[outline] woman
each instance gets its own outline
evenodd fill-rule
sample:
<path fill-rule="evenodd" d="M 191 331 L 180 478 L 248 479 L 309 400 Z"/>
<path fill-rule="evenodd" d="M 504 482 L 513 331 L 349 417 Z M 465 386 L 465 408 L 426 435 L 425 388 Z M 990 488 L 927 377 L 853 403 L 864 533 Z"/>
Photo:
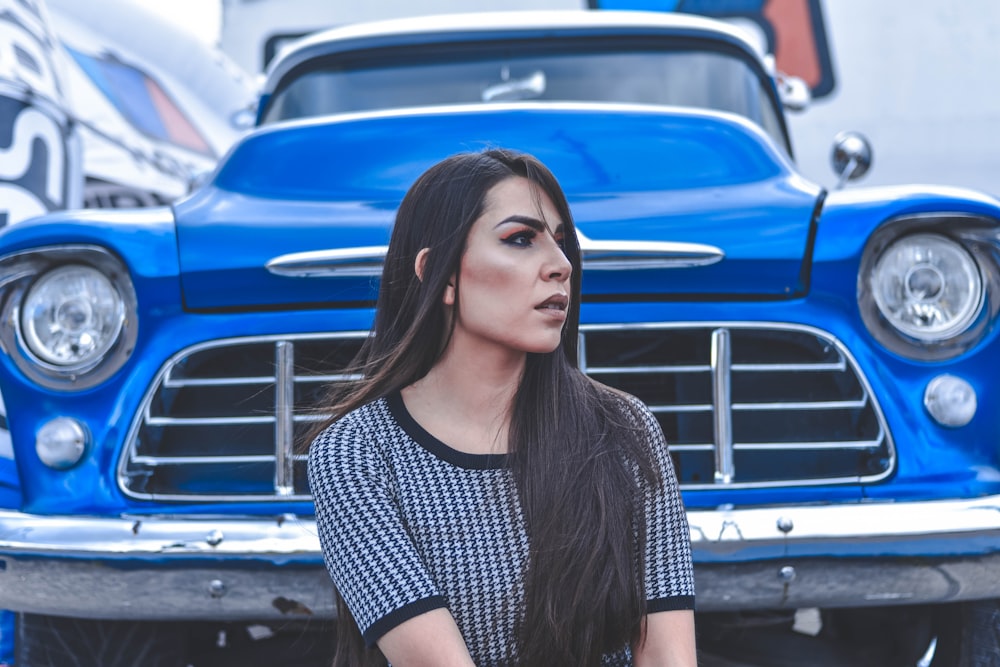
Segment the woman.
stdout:
<path fill-rule="evenodd" d="M 333 388 L 332 417 L 310 447 L 309 472 L 323 554 L 339 595 L 338 664 L 446 665 L 527 665 L 576 667 L 592 665 L 694 665 L 693 594 L 688 527 L 659 424 L 639 401 L 588 379 L 576 366 L 581 265 L 579 245 L 566 199 L 551 172 L 531 156 L 501 150 L 455 155 L 430 168 L 413 185 L 400 205 L 385 262 L 373 330 L 358 358 L 359 382 Z"/>

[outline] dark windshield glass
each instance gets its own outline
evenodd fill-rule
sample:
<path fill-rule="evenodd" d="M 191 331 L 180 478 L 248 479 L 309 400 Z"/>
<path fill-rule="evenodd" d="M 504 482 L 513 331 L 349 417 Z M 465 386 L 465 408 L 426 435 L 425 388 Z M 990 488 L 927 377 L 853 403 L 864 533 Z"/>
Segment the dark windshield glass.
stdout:
<path fill-rule="evenodd" d="M 412 58 L 406 62 L 392 61 L 337 63 L 305 70 L 276 92 L 264 116 L 263 123 L 313 116 L 406 107 L 534 100 L 633 103 L 701 108 L 731 112 L 755 121 L 784 148 L 785 142 L 778 114 L 759 74 L 743 58 L 717 51 L 632 50 L 619 51 L 524 54 L 480 57 Z"/>

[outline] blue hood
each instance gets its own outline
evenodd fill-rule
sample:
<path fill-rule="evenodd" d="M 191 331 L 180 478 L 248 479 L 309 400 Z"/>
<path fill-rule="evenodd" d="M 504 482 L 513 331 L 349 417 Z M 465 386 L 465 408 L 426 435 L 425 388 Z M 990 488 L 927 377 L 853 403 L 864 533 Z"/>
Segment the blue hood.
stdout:
<path fill-rule="evenodd" d="M 297 278 L 270 274 L 264 266 L 277 256 L 322 249 L 386 245 L 397 205 L 416 177 L 432 164 L 455 152 L 502 146 L 534 154 L 552 169 L 566 191 L 579 230 L 591 240 L 688 242 L 716 246 L 726 255 L 720 263 L 690 268 L 605 271 L 585 273 L 584 291 L 592 297 L 626 295 L 668 298 L 692 294 L 746 298 L 784 298 L 802 292 L 804 262 L 820 188 L 801 179 L 760 129 L 733 115 L 634 107 L 517 104 L 341 116 L 270 127 L 248 136 L 230 152 L 210 184 L 176 207 L 185 306 L 192 309 L 241 309 L 366 301 L 376 297 L 375 280 L 356 277 Z"/>

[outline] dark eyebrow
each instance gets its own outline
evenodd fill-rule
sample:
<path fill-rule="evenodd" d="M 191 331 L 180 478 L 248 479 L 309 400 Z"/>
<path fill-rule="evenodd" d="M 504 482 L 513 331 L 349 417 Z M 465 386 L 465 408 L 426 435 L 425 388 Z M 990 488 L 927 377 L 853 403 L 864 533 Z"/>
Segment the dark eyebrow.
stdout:
<path fill-rule="evenodd" d="M 494 229 L 509 223 L 523 224 L 530 227 L 540 233 L 549 233 L 548 227 L 542 220 L 528 216 L 517 215 L 515 214 L 507 217 L 495 225 Z M 564 224 L 560 223 L 553 233 L 558 234 L 563 233 Z"/>

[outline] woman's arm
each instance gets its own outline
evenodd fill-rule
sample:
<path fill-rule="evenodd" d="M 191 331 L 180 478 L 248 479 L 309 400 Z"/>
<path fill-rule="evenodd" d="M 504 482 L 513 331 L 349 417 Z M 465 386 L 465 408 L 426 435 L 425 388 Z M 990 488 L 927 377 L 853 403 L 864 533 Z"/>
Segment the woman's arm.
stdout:
<path fill-rule="evenodd" d="M 697 661 L 695 645 L 694 613 L 689 610 L 674 610 L 654 613 L 647 615 L 645 633 L 640 643 L 633 651 L 635 667 L 696 667 Z"/>
<path fill-rule="evenodd" d="M 379 648 L 393 667 L 475 667 L 461 634 L 453 618 L 447 609 L 439 608 L 418 615 L 396 626 L 384 634 L 377 642 Z"/>

